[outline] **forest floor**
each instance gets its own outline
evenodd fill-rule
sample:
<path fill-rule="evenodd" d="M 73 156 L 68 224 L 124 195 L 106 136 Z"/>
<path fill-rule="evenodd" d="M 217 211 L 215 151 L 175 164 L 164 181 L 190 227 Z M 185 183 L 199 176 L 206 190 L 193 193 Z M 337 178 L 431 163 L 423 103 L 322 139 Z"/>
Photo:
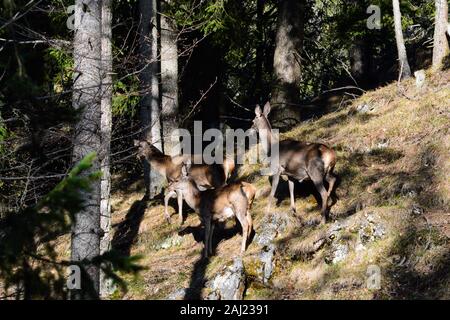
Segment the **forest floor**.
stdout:
<path fill-rule="evenodd" d="M 288 223 L 286 229 L 278 234 L 275 240 L 276 248 L 271 279 L 263 284 L 252 270 L 255 257 L 260 254 L 261 248 L 253 241 L 243 256 L 244 267 L 247 273 L 244 299 L 361 299 L 450 298 L 450 141 L 449 137 L 450 111 L 450 70 L 433 75 L 427 74 L 427 86 L 418 90 L 413 79 L 376 89 L 348 102 L 336 104 L 328 114 L 301 124 L 281 136 L 304 141 L 325 143 L 337 150 L 337 163 L 335 172 L 339 178 L 336 193 L 339 199 L 331 209 L 331 222 L 318 226 L 319 210 L 313 189 L 308 182 L 296 186 L 296 215 L 290 213 L 286 182 L 280 182 L 277 205 L 270 214 L 286 217 Z M 112 299 L 165 299 L 178 290 L 185 289 L 185 298 L 203 298 L 209 293 L 204 284 L 238 256 L 241 237 L 239 228 L 232 220 L 215 233 L 215 255 L 208 259 L 202 259 L 203 236 L 199 218 L 193 212 L 189 213 L 183 226 L 167 223 L 163 216 L 163 206 L 160 200 L 149 203 L 143 200 L 142 181 L 137 180 L 125 188 L 120 187 L 120 177 L 116 177 L 112 204 L 115 235 L 113 246 L 129 254 L 142 256 L 141 264 L 147 269 L 136 276 L 124 276 L 129 283 L 128 293 L 114 293 Z M 258 166 L 244 166 L 239 169 L 239 178 L 252 183 L 259 189 L 252 211 L 256 236 L 262 231 L 267 220 L 265 209 L 270 185 L 268 177 L 259 176 Z M 368 267 L 375 265 L 381 272 L 380 285 L 368 286 Z M 176 214 L 175 208 L 170 207 L 171 213 Z"/>

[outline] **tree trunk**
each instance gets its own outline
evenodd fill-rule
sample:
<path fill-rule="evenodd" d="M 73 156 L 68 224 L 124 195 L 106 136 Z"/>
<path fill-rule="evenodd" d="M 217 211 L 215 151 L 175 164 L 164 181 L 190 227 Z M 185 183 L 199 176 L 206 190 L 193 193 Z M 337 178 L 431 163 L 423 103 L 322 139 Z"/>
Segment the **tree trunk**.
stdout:
<path fill-rule="evenodd" d="M 140 111 L 143 133 L 142 137 L 162 151 L 161 127 L 160 116 L 160 103 L 159 82 L 158 75 L 159 71 L 158 50 L 158 31 L 157 4 L 157 0 L 139 0 L 140 18 L 140 58 L 143 63 L 141 67 L 139 76 L 142 93 L 140 104 Z M 163 182 L 163 177 L 154 170 L 151 169 L 148 163 L 144 160 L 144 179 L 146 187 L 146 195 L 151 198 L 160 193 Z"/>
<path fill-rule="evenodd" d="M 369 68 L 369 58 L 367 42 L 363 39 L 356 39 L 352 45 L 349 51 L 350 55 L 351 71 L 352 76 L 356 82 L 357 86 L 363 88 L 367 88 L 369 81 L 369 77 L 368 73 L 370 69 Z"/>
<path fill-rule="evenodd" d="M 75 30 L 73 55 L 74 61 L 73 107 L 81 111 L 79 121 L 75 127 L 73 158 L 75 163 L 91 152 L 98 152 L 101 148 L 101 59 L 101 9 L 100 2 L 96 1 L 76 0 L 75 19 L 77 29 Z M 92 183 L 90 191 L 83 194 L 85 208 L 75 215 L 75 220 L 72 227 L 71 252 L 71 260 L 76 261 L 81 261 L 85 259 L 92 259 L 100 254 L 100 204 L 101 180 Z M 85 269 L 89 279 L 85 279 L 82 273 L 81 290 L 73 290 L 70 295 L 74 299 L 93 299 L 98 297 L 100 272 L 98 267 L 89 264 Z M 100 170 L 100 162 L 97 156 L 92 167 L 85 174 L 90 174 Z"/>
<path fill-rule="evenodd" d="M 406 50 L 403 35 L 402 27 L 401 14 L 399 0 L 393 0 L 393 9 L 394 17 L 395 33 L 398 53 L 399 63 L 400 72 L 401 72 L 400 78 L 403 79 L 411 77 L 411 70 L 408 62 Z"/>
<path fill-rule="evenodd" d="M 112 237 L 111 232 L 111 217 L 110 194 L 111 185 L 110 168 L 110 149 L 112 121 L 112 64 L 112 0 L 102 0 L 102 33 L 101 46 L 102 54 L 101 58 L 102 64 L 102 88 L 101 111 L 101 151 L 99 155 L 100 165 L 102 174 L 101 183 L 100 221 L 100 226 L 104 233 L 100 243 L 100 253 L 102 254 L 110 250 Z M 105 274 L 101 271 L 100 278 L 100 296 L 105 297 L 112 293 L 112 285 L 110 279 L 106 278 Z"/>
<path fill-rule="evenodd" d="M 278 17 L 274 58 L 274 70 L 276 81 L 272 94 L 272 98 L 271 105 L 274 107 L 272 116 L 276 119 L 282 119 L 283 108 L 291 107 L 297 108 L 300 100 L 298 89 L 301 81 L 301 64 L 300 55 L 302 51 L 302 47 L 304 28 L 304 14 L 305 4 L 304 0 L 281 0 L 278 9 Z"/>
<path fill-rule="evenodd" d="M 265 103 L 261 99 L 263 79 L 264 54 L 264 10 L 265 0 L 257 0 L 257 15 L 256 19 L 257 19 L 256 23 L 257 31 L 257 43 L 255 65 L 256 63 L 254 92 L 256 100 L 260 103 Z"/>
<path fill-rule="evenodd" d="M 178 70 L 177 29 L 174 21 L 165 14 L 166 11 L 162 0 L 161 2 L 163 14 L 160 15 L 161 27 L 161 85 L 162 115 L 161 113 L 163 131 L 164 153 L 171 155 L 175 155 L 179 153 L 179 145 L 176 141 L 172 141 L 172 134 L 178 127 Z M 166 2 L 170 6 L 170 0 Z"/>
<path fill-rule="evenodd" d="M 446 35 L 448 23 L 448 5 L 447 0 L 436 0 L 435 4 L 436 8 L 435 20 L 434 39 L 432 67 L 436 71 L 441 68 L 443 60 L 449 52 L 449 46 Z"/>

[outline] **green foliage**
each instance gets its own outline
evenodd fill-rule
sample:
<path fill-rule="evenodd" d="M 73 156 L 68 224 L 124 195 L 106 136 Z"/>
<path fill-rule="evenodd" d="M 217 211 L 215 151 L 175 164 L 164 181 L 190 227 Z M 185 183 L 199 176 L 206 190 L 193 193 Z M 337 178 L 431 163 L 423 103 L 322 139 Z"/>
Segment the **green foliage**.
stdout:
<path fill-rule="evenodd" d="M 112 103 L 112 109 L 113 115 L 118 116 L 122 116 L 126 114 L 130 115 L 132 117 L 136 115 L 137 105 L 139 104 L 140 98 L 138 93 L 139 87 L 138 89 L 139 84 L 137 79 L 132 79 L 130 84 L 125 83 L 125 81 L 116 81 L 114 84 Z"/>
<path fill-rule="evenodd" d="M 59 93 L 68 88 L 72 84 L 73 72 L 73 59 L 71 55 L 67 52 L 58 48 L 48 48 L 45 57 L 49 77 L 53 77 L 48 81 L 53 84 L 53 90 L 55 93 Z"/>
<path fill-rule="evenodd" d="M 82 268 L 89 264 L 99 265 L 105 273 L 124 289 L 126 288 L 125 283 L 116 275 L 116 271 L 136 273 L 142 268 L 136 264 L 140 257 L 125 257 L 113 251 L 107 252 L 91 261 L 74 262 L 60 258 L 55 247 L 55 241 L 63 235 L 69 233 L 74 216 L 83 206 L 82 192 L 89 192 L 91 183 L 98 180 L 100 176 L 99 172 L 85 174 L 87 170 L 91 168 L 95 157 L 94 152 L 81 160 L 59 184 L 35 206 L 28 207 L 19 212 L 10 212 L 0 222 L 0 277 L 4 282 L 5 290 L 13 289 L 15 295 L 26 299 L 35 298 L 67 298 L 67 290 L 65 286 L 65 268 L 70 265 L 78 265 Z"/>

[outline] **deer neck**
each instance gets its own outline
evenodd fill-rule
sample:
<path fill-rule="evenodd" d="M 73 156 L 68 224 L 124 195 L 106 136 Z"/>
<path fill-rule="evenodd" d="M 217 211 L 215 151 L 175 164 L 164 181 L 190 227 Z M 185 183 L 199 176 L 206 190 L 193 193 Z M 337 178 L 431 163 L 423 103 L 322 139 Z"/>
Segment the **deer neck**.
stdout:
<path fill-rule="evenodd" d="M 169 156 L 161 155 L 163 156 L 158 155 L 156 156 L 146 157 L 151 166 L 159 173 L 165 176 L 167 172 L 170 168 L 172 164 L 171 158 Z"/>
<path fill-rule="evenodd" d="M 182 192 L 186 202 L 191 208 L 197 211 L 199 209 L 200 205 L 200 192 L 197 187 L 194 181 L 190 180 L 188 180 L 183 191 Z"/>
<path fill-rule="evenodd" d="M 270 152 L 273 144 L 278 143 L 278 138 L 273 134 L 271 125 L 267 118 L 263 118 L 265 120 L 259 129 L 260 138 L 264 148 L 269 154 Z"/>

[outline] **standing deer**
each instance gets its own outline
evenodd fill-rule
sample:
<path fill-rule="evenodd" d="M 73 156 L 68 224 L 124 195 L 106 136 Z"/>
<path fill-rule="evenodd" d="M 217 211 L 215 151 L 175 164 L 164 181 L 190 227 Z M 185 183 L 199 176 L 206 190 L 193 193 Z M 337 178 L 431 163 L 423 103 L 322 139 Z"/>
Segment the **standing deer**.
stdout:
<path fill-rule="evenodd" d="M 135 140 L 134 145 L 138 148 L 137 155 L 141 160 L 145 159 L 149 163 L 151 167 L 165 177 L 169 183 L 176 181 L 181 178 L 182 167 L 186 165 L 189 166 L 189 174 L 193 179 L 201 191 L 222 186 L 231 175 L 235 168 L 235 161 L 230 157 L 225 157 L 223 164 L 215 164 L 211 165 L 201 164 L 192 164 L 195 156 L 189 155 L 182 155 L 170 156 L 166 155 L 146 140 Z"/>
<path fill-rule="evenodd" d="M 317 190 L 320 194 L 322 202 L 321 212 L 322 218 L 321 222 L 324 223 L 328 220 L 328 201 L 334 186 L 336 178 L 332 172 L 336 163 L 336 155 L 334 150 L 325 145 L 316 143 L 305 143 L 294 140 L 288 139 L 280 141 L 273 135 L 271 126 L 268 117 L 271 108 L 269 102 L 267 102 L 263 112 L 258 104 L 256 107 L 252 128 L 258 130 L 263 148 L 267 155 L 270 153 L 274 144 L 278 144 L 279 150 L 279 161 L 273 176 L 271 192 L 268 201 L 267 212 L 269 212 L 279 181 L 280 176 L 287 177 L 289 186 L 290 200 L 291 211 L 295 212 L 294 187 L 294 180 L 301 182 L 305 180 L 312 180 Z M 324 180 L 328 182 L 328 190 L 325 189 Z"/>
<path fill-rule="evenodd" d="M 178 196 L 179 214 L 182 222 L 182 206 L 183 198 L 191 208 L 200 214 L 200 217 L 205 226 L 205 257 L 212 253 L 212 238 L 215 222 L 223 222 L 232 217 L 236 217 L 241 225 L 243 233 L 242 236 L 241 253 L 245 251 L 253 226 L 250 210 L 255 196 L 256 190 L 254 186 L 245 182 L 237 182 L 214 189 L 201 192 L 191 177 L 187 175 L 186 170 L 183 170 L 183 177 L 169 186 L 165 198 L 165 213 L 166 219 L 170 219 L 168 212 L 168 201 L 171 197 Z"/>

